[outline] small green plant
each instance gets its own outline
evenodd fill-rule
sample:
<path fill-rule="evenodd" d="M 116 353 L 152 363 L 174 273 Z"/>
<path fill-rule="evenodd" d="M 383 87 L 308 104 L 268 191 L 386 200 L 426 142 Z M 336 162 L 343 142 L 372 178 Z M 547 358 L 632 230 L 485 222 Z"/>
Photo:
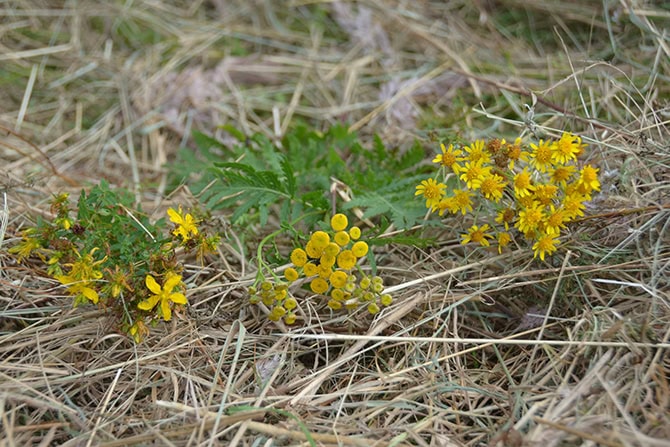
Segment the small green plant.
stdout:
<path fill-rule="evenodd" d="M 578 158 L 586 148 L 580 137 L 564 132 L 560 139 L 525 143 L 519 137 L 512 143 L 500 139 L 478 140 L 463 148 L 441 145 L 441 152 L 432 160 L 440 166 L 436 177 L 423 180 L 416 188 L 415 195 L 424 198 L 426 208 L 442 216 L 446 212 L 474 215 L 474 222 L 462 236 L 462 244 L 474 243 L 487 247 L 495 238 L 500 253 L 514 239 L 513 230 L 532 243 L 533 254 L 542 260 L 556 251 L 559 236 L 569 222 L 583 215 L 584 203 L 591 200 L 592 191 L 599 191 L 598 169 L 588 164 L 579 163 Z"/>
<path fill-rule="evenodd" d="M 34 255 L 47 265 L 47 273 L 61 284 L 72 298 L 75 306 L 92 303 L 109 310 L 118 328 L 139 342 L 148 334 L 150 325 L 155 325 L 161 320 L 170 321 L 173 307 L 187 304 L 181 272 L 184 268 L 177 259 L 175 249 L 181 246 L 185 252 L 194 251 L 199 258 L 214 250 L 219 242 L 219 236 L 208 236 L 198 228 L 198 221 L 193 215 L 182 210 L 168 209 L 168 216 L 173 225 L 173 230 L 167 233 L 165 219 L 152 223 L 138 210 L 133 210 L 133 197 L 123 190 L 113 190 L 103 181 L 87 194 L 82 191 L 74 217 L 70 206 L 68 194 L 59 194 L 52 200 L 51 211 L 55 216 L 51 221 L 39 219 L 35 227 L 25 230 L 21 242 L 8 250 L 21 262 Z"/>
<path fill-rule="evenodd" d="M 384 293 L 384 286 L 382 277 L 366 275 L 359 266 L 359 261 L 370 254 L 368 243 L 361 239 L 361 229 L 357 226 L 349 226 L 348 218 L 344 214 L 338 213 L 331 218 L 329 227 L 324 230 L 317 230 L 311 233 L 305 245 L 294 249 L 290 255 L 292 265 L 284 270 L 284 279 L 279 278 L 259 257 L 259 267 L 255 284 L 249 288 L 250 300 L 252 304 L 264 303 L 270 310 L 268 317 L 272 322 L 282 320 L 289 325 L 295 323 L 298 302 L 290 289 L 292 285 L 305 285 L 312 293 L 328 298 L 327 306 L 334 311 L 342 309 L 353 310 L 364 304 L 371 315 L 380 312 L 380 306 L 389 306 L 392 302 L 391 294 Z"/>

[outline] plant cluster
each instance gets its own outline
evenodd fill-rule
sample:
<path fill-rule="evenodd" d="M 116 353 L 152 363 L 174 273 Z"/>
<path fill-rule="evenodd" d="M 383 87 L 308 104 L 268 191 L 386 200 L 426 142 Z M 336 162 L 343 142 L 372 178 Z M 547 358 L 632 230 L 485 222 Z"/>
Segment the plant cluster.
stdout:
<path fill-rule="evenodd" d="M 367 275 L 358 268 L 359 261 L 370 254 L 368 243 L 361 239 L 361 229 L 356 226 L 349 227 L 348 219 L 345 214 L 337 213 L 331 218 L 329 229 L 313 231 L 304 246 L 295 248 L 290 255 L 292 266 L 284 270 L 284 280 L 268 280 L 260 269 L 256 284 L 249 288 L 250 302 L 256 304 L 261 302 L 270 308 L 269 319 L 276 322 L 281 319 L 288 324 L 293 324 L 296 320 L 295 310 L 298 304 L 289 289 L 292 284 L 302 282 L 314 293 L 328 298 L 327 305 L 331 310 L 353 310 L 364 304 L 371 315 L 380 312 L 380 306 L 389 306 L 392 302 L 391 294 L 383 293 L 384 285 L 381 277 Z"/>
<path fill-rule="evenodd" d="M 51 211 L 55 217 L 51 220 L 39 219 L 36 225 L 24 231 L 21 242 L 8 250 L 21 262 L 34 255 L 47 265 L 47 273 L 61 284 L 72 298 L 75 306 L 92 303 L 110 311 L 118 328 L 139 342 L 149 333 L 149 325 L 171 320 L 173 307 L 187 304 L 181 272 L 183 268 L 176 256 L 176 249 L 180 247 L 185 251 L 195 251 L 199 258 L 215 249 L 219 240 L 219 236 L 209 236 L 199 229 L 197 220 L 192 214 L 170 208 L 167 213 L 174 227 L 167 235 L 164 218 L 152 224 L 139 210 L 132 211 L 133 197 L 123 190 L 111 190 L 106 182 L 102 181 L 87 194 L 82 192 L 78 202 L 76 215 L 71 211 L 68 194 L 59 194 L 52 200 Z"/>
<path fill-rule="evenodd" d="M 527 143 L 518 138 L 513 142 L 507 142 L 503 139 L 478 140 L 462 148 L 441 144 L 441 152 L 432 161 L 440 166 L 436 177 L 423 180 L 416 188 L 415 195 L 424 198 L 426 208 L 442 216 L 446 212 L 474 215 L 474 222 L 462 237 L 462 244 L 474 243 L 487 247 L 492 239 L 497 241 L 498 251 L 502 251 L 514 238 L 513 230 L 532 243 L 534 255 L 542 260 L 556 251 L 559 236 L 569 222 L 584 215 L 585 203 L 591 199 L 593 191 L 599 191 L 598 169 L 588 164 L 579 163 L 579 158 L 585 151 L 586 145 L 579 137 L 565 131 L 558 140 L 543 140 Z"/>

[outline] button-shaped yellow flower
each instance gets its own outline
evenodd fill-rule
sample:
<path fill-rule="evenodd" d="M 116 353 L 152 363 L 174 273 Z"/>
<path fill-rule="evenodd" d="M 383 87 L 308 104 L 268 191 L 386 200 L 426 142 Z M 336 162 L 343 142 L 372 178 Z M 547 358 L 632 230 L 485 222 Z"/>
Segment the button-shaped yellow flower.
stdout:
<path fill-rule="evenodd" d="M 147 299 L 138 304 L 138 309 L 150 311 L 160 302 L 160 313 L 165 321 L 171 320 L 171 313 L 170 302 L 177 304 L 186 304 L 187 302 L 185 295 L 179 292 L 173 292 L 173 289 L 178 286 L 181 282 L 182 277 L 172 272 L 168 272 L 162 288 L 151 275 L 147 275 L 145 279 L 145 283 L 148 289 L 154 294 Z"/>
<path fill-rule="evenodd" d="M 346 215 L 339 213 L 334 215 L 331 219 L 331 228 L 336 232 L 342 231 L 346 229 L 348 225 L 348 220 L 346 216 Z"/>

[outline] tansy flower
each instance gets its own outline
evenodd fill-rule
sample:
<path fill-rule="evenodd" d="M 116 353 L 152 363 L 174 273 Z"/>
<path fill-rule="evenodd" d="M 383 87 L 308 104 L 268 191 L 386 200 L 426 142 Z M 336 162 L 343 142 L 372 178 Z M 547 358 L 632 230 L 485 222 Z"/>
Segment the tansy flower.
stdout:
<path fill-rule="evenodd" d="M 357 259 L 356 255 L 350 250 L 344 250 L 338 254 L 336 263 L 338 267 L 347 270 L 351 269 L 356 265 Z"/>
<path fill-rule="evenodd" d="M 355 226 L 354 226 L 349 229 L 349 235 L 352 240 L 357 240 L 359 239 L 361 235 L 361 231 L 359 227 Z"/>
<path fill-rule="evenodd" d="M 346 215 L 339 213 L 334 215 L 331 219 L 331 228 L 336 232 L 342 231 L 346 229 L 348 225 L 348 220 L 346 216 Z"/>
<path fill-rule="evenodd" d="M 480 245 L 488 247 L 490 244 L 487 238 L 493 239 L 492 235 L 486 233 L 489 229 L 489 225 L 485 224 L 480 227 L 476 225 L 471 226 L 468 230 L 468 234 L 462 234 L 463 241 L 460 243 L 464 245 L 470 242 L 479 243 Z"/>
<path fill-rule="evenodd" d="M 531 176 L 526 167 L 523 170 L 514 176 L 514 190 L 516 197 L 523 197 L 531 195 L 535 188 L 532 184 Z"/>
<path fill-rule="evenodd" d="M 446 185 L 443 183 L 437 183 L 434 179 L 430 178 L 429 179 L 422 181 L 420 185 L 416 186 L 415 196 L 423 195 L 426 200 L 426 208 L 430 209 L 434 209 L 441 199 L 445 194 Z"/>
<path fill-rule="evenodd" d="M 530 145 L 533 150 L 530 155 L 530 164 L 537 170 L 543 173 L 547 171 L 552 165 L 552 145 L 551 140 L 548 141 L 540 140 L 538 144 L 531 143 Z"/>
<path fill-rule="evenodd" d="M 368 251 L 368 245 L 366 242 L 362 241 L 358 241 L 352 245 L 351 252 L 358 258 L 360 258 L 366 255 Z"/>
<path fill-rule="evenodd" d="M 329 281 L 332 286 L 338 289 L 339 289 L 343 288 L 346 284 L 348 275 L 344 272 L 340 270 L 339 270 L 332 273 L 329 278 Z"/>
<path fill-rule="evenodd" d="M 165 321 L 171 320 L 171 313 L 170 302 L 177 304 L 186 304 L 187 300 L 184 294 L 179 292 L 173 292 L 173 289 L 181 284 L 182 277 L 172 272 L 166 274 L 164 286 L 162 288 L 151 275 L 147 275 L 145 279 L 145 283 L 147 287 L 154 295 L 143 301 L 138 304 L 138 309 L 150 311 L 160 302 L 160 313 Z"/>
<path fill-rule="evenodd" d="M 318 277 L 320 278 L 316 278 L 310 282 L 310 288 L 314 293 L 321 294 L 325 294 L 329 287 L 328 283 L 325 279 Z"/>
<path fill-rule="evenodd" d="M 568 132 L 564 132 L 559 140 L 553 143 L 552 148 L 552 160 L 557 164 L 565 165 L 570 161 L 576 161 L 577 155 L 581 150 L 581 137 L 575 136 Z"/>
<path fill-rule="evenodd" d="M 556 251 L 556 244 L 558 241 L 553 234 L 543 234 L 532 247 L 534 251 L 534 259 L 539 255 L 540 259 L 544 262 L 545 253 L 550 255 Z"/>
<path fill-rule="evenodd" d="M 169 208 L 167 212 L 170 221 L 178 225 L 172 233 L 177 236 L 181 237 L 182 242 L 186 242 L 194 236 L 198 234 L 197 222 L 191 214 L 183 214 L 181 206 L 177 212 L 173 208 Z"/>
<path fill-rule="evenodd" d="M 295 266 L 300 267 L 304 266 L 307 261 L 307 254 L 304 250 L 300 248 L 295 248 L 292 252 L 290 256 L 290 260 Z"/>
<path fill-rule="evenodd" d="M 490 174 L 483 177 L 480 187 L 480 192 L 484 195 L 486 199 L 496 202 L 500 201 L 502 197 L 503 193 L 506 183 L 502 177 L 496 174 Z"/>
<path fill-rule="evenodd" d="M 434 163 L 438 163 L 443 167 L 452 169 L 455 173 L 456 169 L 454 166 L 459 162 L 464 160 L 462 151 L 458 149 L 455 149 L 451 143 L 447 149 L 444 144 L 441 144 L 441 149 L 442 153 L 437 155 L 432 161 Z"/>
<path fill-rule="evenodd" d="M 292 282 L 298 279 L 299 275 L 296 269 L 289 267 L 284 272 L 284 277 L 285 277 L 287 281 Z"/>
<path fill-rule="evenodd" d="M 326 248 L 330 242 L 330 237 L 328 233 L 319 230 L 314 232 L 311 236 L 310 241 L 313 247 L 317 250 L 322 250 Z"/>
<path fill-rule="evenodd" d="M 490 155 L 485 148 L 485 144 L 483 140 L 477 140 L 469 146 L 464 147 L 468 155 L 466 159 L 473 163 L 487 163 L 491 161 Z"/>
<path fill-rule="evenodd" d="M 337 245 L 341 247 L 345 246 L 349 243 L 351 239 L 350 234 L 345 231 L 338 231 L 334 236 L 334 240 Z"/>

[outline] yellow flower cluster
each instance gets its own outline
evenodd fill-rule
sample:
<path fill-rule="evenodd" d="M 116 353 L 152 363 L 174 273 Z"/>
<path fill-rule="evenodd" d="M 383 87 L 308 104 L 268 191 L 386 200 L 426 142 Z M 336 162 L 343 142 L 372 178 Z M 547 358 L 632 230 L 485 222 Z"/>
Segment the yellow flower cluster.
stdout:
<path fill-rule="evenodd" d="M 359 282 L 357 275 L 353 273 L 359 260 L 368 254 L 369 246 L 365 241 L 360 240 L 361 230 L 356 226 L 349 227 L 348 218 L 343 214 L 336 214 L 331 218 L 329 231 L 320 230 L 313 232 L 305 246 L 296 248 L 290 253 L 290 259 L 293 265 L 284 271 L 285 281 L 277 284 L 264 280 L 260 283 L 260 287 L 254 286 L 249 289 L 251 303 L 262 302 L 271 309 L 269 319 L 275 321 L 282 319 L 288 324 L 292 324 L 296 318 L 293 312 L 298 303 L 288 290 L 289 285 L 303 278 L 313 293 L 328 297 L 328 306 L 334 310 L 345 308 L 350 310 L 364 304 L 370 313 L 374 314 L 380 311 L 379 304 L 386 307 L 392 303 L 392 296 L 383 293 L 384 287 L 382 279 L 378 277 L 371 278 L 363 275 Z"/>
<path fill-rule="evenodd" d="M 555 251 L 559 236 L 569 222 L 583 215 L 584 203 L 591 200 L 592 191 L 599 191 L 598 169 L 588 164 L 579 164 L 578 157 L 584 152 L 586 145 L 580 137 L 565 131 L 558 140 L 542 140 L 528 144 L 523 143 L 521 137 L 510 143 L 502 139 L 478 140 L 463 148 L 441 145 L 441 152 L 432 161 L 440 165 L 439 178 L 457 177 L 458 186 L 447 193 L 447 184 L 433 178 L 426 179 L 417 186 L 415 195 L 423 197 L 427 208 L 441 216 L 446 212 L 463 214 L 479 212 L 481 206 L 494 211 L 495 217 L 492 221 L 479 225 L 472 225 L 462 237 L 462 244 L 475 243 L 488 247 L 491 240 L 496 240 L 499 252 L 512 241 L 511 227 L 533 243 L 534 256 L 544 260 L 545 254 L 551 255 Z"/>

